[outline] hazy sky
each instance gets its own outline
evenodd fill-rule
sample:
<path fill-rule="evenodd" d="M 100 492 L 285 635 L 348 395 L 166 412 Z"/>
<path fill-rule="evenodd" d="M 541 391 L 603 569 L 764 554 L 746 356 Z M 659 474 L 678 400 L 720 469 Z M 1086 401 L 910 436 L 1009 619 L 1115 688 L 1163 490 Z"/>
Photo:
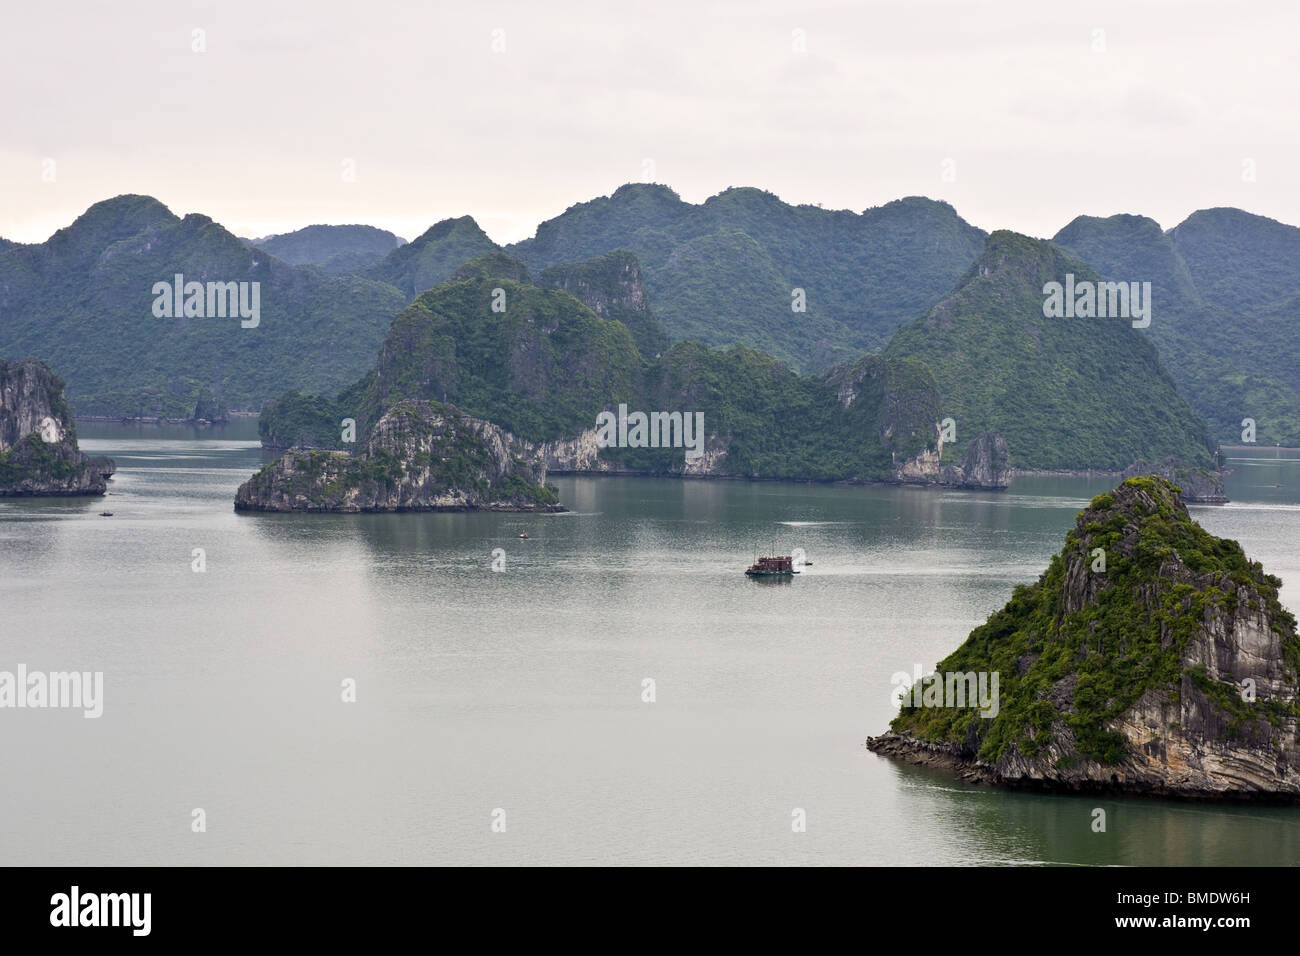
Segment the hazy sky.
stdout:
<path fill-rule="evenodd" d="M 1171 228 L 1194 209 L 1227 204 L 1300 225 L 1297 177 L 1300 5 L 1291 0 L 1255 3 L 922 0 L 918 2 L 516 2 L 151 2 L 116 0 L 110 3 L 8 4 L 0 37 L 0 82 L 6 92 L 0 134 L 0 237 L 39 242 L 96 201 L 126 192 L 155 195 L 177 213 L 204 212 L 243 236 L 263 235 L 317 222 L 375 224 L 411 239 L 439 219 L 469 213 L 499 242 L 530 236 L 539 222 L 629 181 L 662 181 L 694 203 L 732 185 L 762 186 L 788 201 L 859 210 L 915 193 L 948 200 L 973 224 L 1049 237 L 1077 214 L 1143 213 Z"/>

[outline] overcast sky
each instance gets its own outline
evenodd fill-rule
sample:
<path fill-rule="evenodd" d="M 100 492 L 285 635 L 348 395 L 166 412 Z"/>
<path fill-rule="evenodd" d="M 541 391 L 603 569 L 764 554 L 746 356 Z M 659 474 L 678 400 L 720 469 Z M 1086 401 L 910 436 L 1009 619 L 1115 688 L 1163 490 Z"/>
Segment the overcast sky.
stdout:
<path fill-rule="evenodd" d="M 661 181 L 694 203 L 733 185 L 762 186 L 790 202 L 860 210 L 910 194 L 944 198 L 974 225 L 1051 236 L 1077 214 L 1143 213 L 1170 228 L 1195 209 L 1227 204 L 1300 225 L 1298 139 L 1300 3 L 1056 2 L 1049 0 L 798 3 L 772 0 L 615 2 L 446 2 L 221 0 L 213 3 L 115 1 L 108 3 L 6 5 L 0 37 L 0 81 L 5 91 L 0 137 L 0 237 L 39 242 L 97 201 L 123 193 L 153 194 L 177 213 L 204 212 L 241 235 L 258 236 L 318 222 L 374 224 L 411 239 L 437 220 L 469 213 L 498 242 L 525 238 L 539 222 L 630 181 Z"/>

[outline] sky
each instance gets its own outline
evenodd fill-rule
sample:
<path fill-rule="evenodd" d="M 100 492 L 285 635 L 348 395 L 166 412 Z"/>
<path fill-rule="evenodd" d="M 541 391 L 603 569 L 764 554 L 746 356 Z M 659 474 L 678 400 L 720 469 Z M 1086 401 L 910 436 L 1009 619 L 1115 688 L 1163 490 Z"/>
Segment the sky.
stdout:
<path fill-rule="evenodd" d="M 567 208 L 635 181 L 663 182 L 694 203 L 733 186 L 763 187 L 789 202 L 860 211 L 910 194 L 945 199 L 971 224 L 1049 237 L 1079 214 L 1143 213 L 1170 229 L 1196 209 L 1228 205 L 1300 225 L 1297 179 L 1300 3 L 1150 0 L 1074 3 L 1040 0 L 819 3 L 781 0 L 610 2 L 392 2 L 385 0 L 111 2 L 8 4 L 0 37 L 0 83 L 6 91 L 0 128 L 0 238 L 40 242 L 98 201 L 126 192 L 154 195 L 178 214 L 201 212 L 248 238 L 318 223 L 368 223 L 412 239 L 440 219 L 469 214 L 498 242 L 518 241 Z"/>

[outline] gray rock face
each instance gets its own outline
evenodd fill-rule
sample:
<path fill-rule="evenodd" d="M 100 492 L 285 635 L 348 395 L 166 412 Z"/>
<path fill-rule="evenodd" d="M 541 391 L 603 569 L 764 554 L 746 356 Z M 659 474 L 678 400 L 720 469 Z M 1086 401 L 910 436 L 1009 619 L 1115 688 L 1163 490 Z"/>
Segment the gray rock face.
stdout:
<path fill-rule="evenodd" d="M 930 484 L 971 489 L 987 489 L 998 490 L 1008 488 L 1011 478 L 1008 447 L 1001 435 L 994 431 L 987 431 L 970 442 L 961 465 L 945 465 L 941 463 L 943 443 L 936 425 L 936 447 L 923 449 L 911 458 L 894 462 L 894 480 L 910 483 Z"/>
<path fill-rule="evenodd" d="M 606 257 L 604 274 L 593 275 L 592 264 L 583 264 L 589 268 L 581 269 L 574 267 L 553 269 L 544 274 L 554 287 L 568 291 L 603 318 L 615 317 L 623 310 L 648 312 L 649 304 L 645 293 L 639 264 L 635 257 L 628 254 L 613 254 Z"/>
<path fill-rule="evenodd" d="M 601 457 L 595 429 L 585 429 L 577 438 L 557 440 L 538 444 L 525 442 L 521 445 L 529 457 L 543 466 L 547 472 L 581 474 L 641 474 L 621 468 L 617 462 Z M 726 468 L 727 440 L 715 434 L 705 434 L 701 456 L 697 458 L 682 458 L 680 468 L 674 467 L 669 474 L 693 477 L 735 478 Z"/>
<path fill-rule="evenodd" d="M 586 429 L 574 439 L 561 439 L 537 444 L 525 443 L 526 454 L 541 464 L 546 472 L 573 473 L 615 473 L 619 470 L 614 462 L 599 458 L 600 447 L 597 443 L 597 433 L 595 429 Z"/>
<path fill-rule="evenodd" d="M 1227 499 L 1221 477 L 1205 468 L 1190 466 L 1172 459 L 1167 459 L 1159 465 L 1150 465 L 1143 461 L 1136 462 L 1123 472 L 1122 478 L 1127 478 L 1150 474 L 1160 475 L 1181 488 L 1183 500 L 1199 503 L 1227 503 Z"/>
<path fill-rule="evenodd" d="M 971 442 L 961 466 L 941 465 L 942 442 L 935 427 L 935 447 L 922 449 L 911 457 L 894 456 L 893 480 L 911 484 L 926 484 L 985 489 L 1004 489 L 1011 483 L 1006 441 L 996 432 L 987 432 Z M 544 466 L 549 472 L 588 474 L 620 474 L 622 469 L 614 462 L 600 457 L 594 429 L 587 429 L 575 438 L 541 443 L 520 443 L 525 455 Z M 691 477 L 742 478 L 729 469 L 726 458 L 729 441 L 725 436 L 709 433 L 705 438 L 702 456 L 684 460 L 680 468 L 671 473 Z"/>
<path fill-rule="evenodd" d="M 109 478 L 116 473 L 116 466 L 113 460 L 105 456 L 93 456 L 91 460 L 93 467 L 97 469 L 104 478 Z"/>
<path fill-rule="evenodd" d="M 392 408 L 374 425 L 362 454 L 333 451 L 289 451 L 238 488 L 235 507 L 239 511 L 312 512 L 467 511 L 562 511 L 552 492 L 544 487 L 546 468 L 528 445 L 491 423 L 475 419 L 440 403 L 403 401 Z"/>
<path fill-rule="evenodd" d="M 893 466 L 893 477 L 898 482 L 928 484 L 953 483 L 953 478 L 958 472 L 949 465 L 946 469 L 941 463 L 942 441 L 938 438 L 935 448 L 922 450 L 912 457 L 901 460 L 895 455 Z"/>
<path fill-rule="evenodd" d="M 1006 489 L 1010 483 L 1009 453 L 1006 441 L 998 432 L 989 430 L 983 433 L 969 443 L 962 465 L 958 467 L 946 466 L 941 474 L 941 483 L 966 488 L 993 489 Z"/>
<path fill-rule="evenodd" d="M 115 471 L 115 464 L 108 458 L 92 459 L 79 451 L 74 423 L 63 396 L 63 382 L 37 359 L 30 358 L 17 362 L 0 362 L 0 496 L 52 496 L 103 495 L 106 490 L 106 477 Z"/>
<path fill-rule="evenodd" d="M 45 365 L 32 357 L 19 362 L 0 362 L 0 430 L 0 450 L 10 450 L 34 432 L 48 442 L 61 442 L 67 434 L 75 437 L 75 429 L 62 398 L 63 384 Z"/>
<path fill-rule="evenodd" d="M 539 280 L 540 285 L 561 289 L 571 294 L 602 318 L 622 321 L 631 333 L 644 358 L 652 359 L 669 347 L 668 338 L 650 310 L 650 304 L 643 284 L 641 268 L 636 256 L 625 250 L 616 250 L 587 262 L 554 265 L 544 270 Z"/>

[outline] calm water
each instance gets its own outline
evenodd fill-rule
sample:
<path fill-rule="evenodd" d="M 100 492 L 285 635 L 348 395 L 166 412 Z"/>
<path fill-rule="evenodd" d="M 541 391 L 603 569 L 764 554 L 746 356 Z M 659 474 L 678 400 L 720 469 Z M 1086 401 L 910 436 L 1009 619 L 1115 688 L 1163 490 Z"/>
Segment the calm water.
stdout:
<path fill-rule="evenodd" d="M 116 457 L 119 470 L 106 499 L 0 501 L 0 669 L 104 671 L 104 716 L 92 721 L 72 711 L 0 710 L 0 746 L 8 764 L 0 791 L 0 860 L 18 864 L 280 863 L 1291 864 L 1300 860 L 1300 809 L 1217 809 L 1172 803 L 1004 794 L 890 763 L 864 750 L 863 739 L 888 725 L 892 673 L 934 664 L 1044 566 L 1084 503 L 1110 480 L 1022 479 L 1009 494 L 636 479 L 555 478 L 569 515 L 239 516 L 231 510 L 234 490 L 261 462 L 252 422 L 217 431 L 82 426 L 83 449 Z M 1284 581 L 1283 602 L 1300 610 L 1300 460 L 1233 460 L 1229 507 L 1193 509 L 1210 531 L 1235 538 Z M 804 549 L 815 564 L 791 583 L 752 582 L 740 574 L 754 551 Z M 1092 807 L 1108 810 L 1107 833 L 1091 832 Z M 793 809 L 806 811 L 807 833 L 791 832 Z M 206 811 L 207 832 L 191 832 L 193 809 Z M 356 680 L 356 703 L 341 701 L 343 680 Z M 205 550 L 206 573 L 192 571 L 193 548 Z M 491 571 L 495 548 L 504 550 L 505 572 Z M 504 810 L 505 833 L 491 832 L 495 810 Z M 654 680 L 655 702 L 642 702 L 644 679 Z"/>

